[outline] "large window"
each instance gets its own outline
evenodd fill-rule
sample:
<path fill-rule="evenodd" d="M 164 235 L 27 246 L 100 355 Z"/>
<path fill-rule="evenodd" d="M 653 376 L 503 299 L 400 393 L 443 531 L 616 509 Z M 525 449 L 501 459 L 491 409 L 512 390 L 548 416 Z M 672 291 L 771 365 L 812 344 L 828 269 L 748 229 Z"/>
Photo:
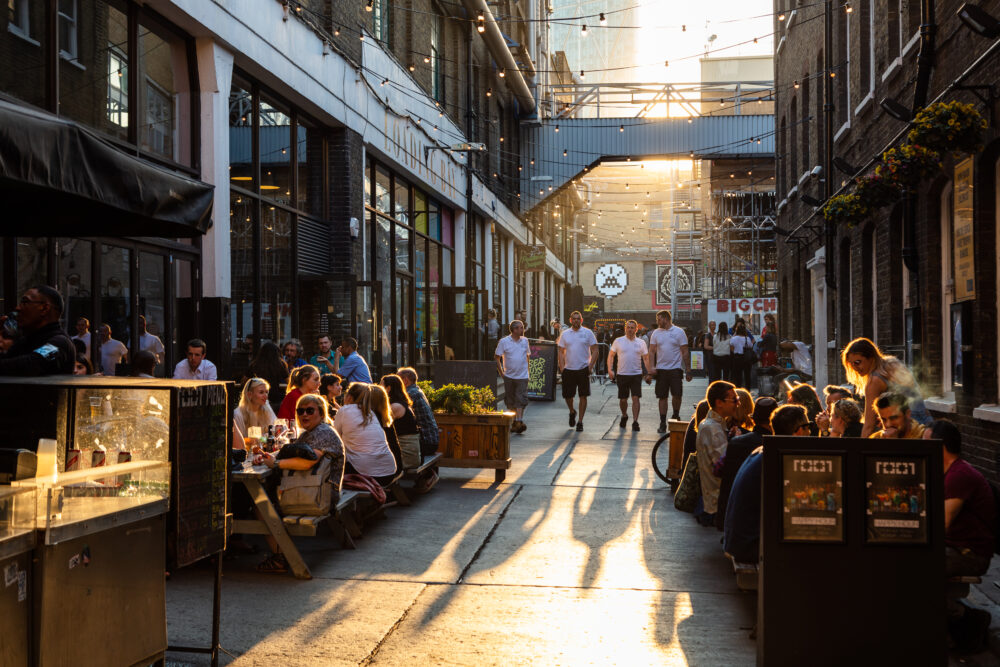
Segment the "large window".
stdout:
<path fill-rule="evenodd" d="M 391 34 L 391 9 L 390 0 L 373 0 L 372 11 L 372 32 L 376 39 L 391 47 L 392 43 Z"/>
<path fill-rule="evenodd" d="M 438 11 L 438 15 L 431 18 L 430 57 L 431 61 L 432 97 L 437 101 L 443 103 L 445 99 L 445 84 L 442 40 L 444 32 L 444 21 L 443 12 Z"/>

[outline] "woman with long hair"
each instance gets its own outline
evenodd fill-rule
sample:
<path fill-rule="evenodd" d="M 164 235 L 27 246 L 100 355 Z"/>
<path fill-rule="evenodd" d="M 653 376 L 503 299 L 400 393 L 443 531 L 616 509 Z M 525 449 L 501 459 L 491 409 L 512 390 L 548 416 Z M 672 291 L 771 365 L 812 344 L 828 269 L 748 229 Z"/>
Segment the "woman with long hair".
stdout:
<path fill-rule="evenodd" d="M 754 422 L 752 417 L 754 410 L 754 402 L 751 393 L 743 388 L 737 388 L 736 392 L 738 400 L 737 412 L 730 421 L 729 426 L 737 431 L 730 436 L 732 437 L 751 432 L 754 427 Z"/>
<path fill-rule="evenodd" d="M 282 385 L 287 383 L 289 372 L 278 347 L 275 343 L 268 341 L 263 343 L 249 365 L 247 379 L 256 377 L 266 380 L 270 387 L 268 399 L 274 412 L 278 410 L 286 393 Z"/>
<path fill-rule="evenodd" d="M 819 435 L 819 429 L 816 423 L 817 416 L 823 412 L 823 405 L 814 387 L 805 383 L 801 383 L 788 390 L 786 403 L 798 405 L 804 407 L 810 422 L 809 426 L 811 435 L 815 436 Z"/>
<path fill-rule="evenodd" d="M 721 380 L 730 381 L 732 377 L 731 337 L 727 322 L 721 322 L 713 344 L 713 360 L 715 364 L 717 379 Z"/>
<path fill-rule="evenodd" d="M 278 419 L 294 419 L 296 406 L 300 397 L 305 394 L 318 394 L 320 385 L 320 375 L 318 369 L 314 366 L 308 364 L 294 369 L 289 376 L 287 392 L 282 402 L 277 415 Z"/>
<path fill-rule="evenodd" d="M 396 472 L 396 462 L 388 442 L 385 428 L 391 427 L 392 421 L 388 409 L 388 401 L 386 397 L 384 412 L 376 412 L 376 407 L 381 407 L 381 401 L 373 401 L 373 392 L 378 391 L 385 397 L 385 392 L 378 385 L 356 382 L 351 384 L 345 396 L 344 405 L 337 413 L 333 425 L 343 440 L 347 461 L 345 469 L 346 474 L 362 474 L 371 476 L 381 484 L 391 483 Z"/>
<path fill-rule="evenodd" d="M 339 374 L 333 373 L 328 373 L 321 376 L 320 390 L 319 394 L 325 398 L 329 406 L 329 410 L 331 418 L 335 416 L 337 411 L 342 407 L 339 400 L 343 393 L 343 379 Z"/>
<path fill-rule="evenodd" d="M 734 335 L 730 338 L 732 373 L 732 378 L 730 381 L 738 387 L 750 388 L 750 365 L 746 360 L 744 354 L 747 348 L 752 346 L 751 340 L 748 334 L 745 324 L 741 321 L 736 325 Z"/>
<path fill-rule="evenodd" d="M 380 383 L 387 393 L 391 415 L 401 454 L 403 469 L 420 467 L 422 459 L 420 448 L 420 433 L 412 407 L 412 401 L 407 393 L 400 376 L 393 374 L 388 374 L 381 377 Z"/>
<path fill-rule="evenodd" d="M 926 408 L 920 391 L 913 375 L 903 362 L 894 356 L 882 354 L 880 350 L 871 340 L 862 337 L 852 341 L 842 350 L 841 358 L 848 382 L 856 388 L 857 393 L 864 395 L 864 412 L 862 437 L 867 437 L 880 429 L 881 422 L 874 404 L 879 396 L 888 390 L 904 394 L 909 400 L 912 419 L 927 426 L 933 422 Z"/>
<path fill-rule="evenodd" d="M 235 409 L 233 415 L 234 435 L 233 448 L 239 449 L 244 443 L 250 427 L 260 427 L 265 434 L 268 427 L 275 423 L 276 417 L 268 402 L 269 386 L 268 382 L 261 378 L 251 378 L 245 383 L 241 393 L 239 404 Z"/>

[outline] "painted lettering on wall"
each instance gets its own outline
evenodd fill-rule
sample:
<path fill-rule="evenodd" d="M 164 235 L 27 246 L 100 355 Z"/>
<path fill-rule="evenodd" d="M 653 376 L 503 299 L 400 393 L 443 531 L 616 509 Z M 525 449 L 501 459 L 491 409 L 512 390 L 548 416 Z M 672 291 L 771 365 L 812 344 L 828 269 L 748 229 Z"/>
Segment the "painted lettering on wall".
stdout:
<path fill-rule="evenodd" d="M 424 146 L 429 144 L 425 138 L 411 129 L 410 121 L 386 114 L 384 130 L 384 151 L 393 158 L 446 196 L 456 200 L 464 193 L 456 186 L 459 180 L 459 168 L 447 155 L 445 151 L 438 150 L 428 151 L 426 165 L 424 161 Z"/>

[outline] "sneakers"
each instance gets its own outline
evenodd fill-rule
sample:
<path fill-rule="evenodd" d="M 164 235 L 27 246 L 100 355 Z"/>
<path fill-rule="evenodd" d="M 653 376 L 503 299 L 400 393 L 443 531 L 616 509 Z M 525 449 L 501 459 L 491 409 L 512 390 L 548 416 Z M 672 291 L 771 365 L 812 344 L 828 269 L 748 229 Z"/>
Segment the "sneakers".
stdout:
<path fill-rule="evenodd" d="M 573 427 L 576 423 L 576 415 L 577 415 L 576 411 L 571 410 L 569 413 L 569 417 L 568 422 L 570 427 Z"/>
<path fill-rule="evenodd" d="M 636 432 L 640 431 L 640 427 L 638 422 L 637 421 L 633 421 L 632 426 L 632 432 Z"/>
<path fill-rule="evenodd" d="M 619 427 L 623 429 L 627 426 L 628 419 L 627 415 L 622 415 L 619 421 Z"/>
<path fill-rule="evenodd" d="M 419 479 L 414 485 L 413 490 L 419 494 L 425 494 L 433 488 L 439 480 L 439 476 L 437 472 L 432 471 L 430 475 L 425 476 Z"/>
<path fill-rule="evenodd" d="M 667 428 L 665 422 L 663 421 L 662 420 L 657 430 L 657 434 L 662 434 L 666 433 Z"/>
<path fill-rule="evenodd" d="M 522 421 L 515 421 L 511 428 L 511 432 L 519 434 L 524 432 L 527 428 L 525 423 Z"/>
<path fill-rule="evenodd" d="M 583 430 L 584 430 L 582 421 L 581 421 L 576 424 L 576 431 L 579 432 L 583 432 Z"/>

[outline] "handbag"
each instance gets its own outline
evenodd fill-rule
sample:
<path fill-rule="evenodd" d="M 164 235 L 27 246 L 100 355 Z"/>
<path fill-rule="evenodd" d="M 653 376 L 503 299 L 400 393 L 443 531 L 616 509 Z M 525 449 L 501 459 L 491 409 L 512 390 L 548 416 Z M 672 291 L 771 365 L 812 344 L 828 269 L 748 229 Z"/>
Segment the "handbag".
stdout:
<path fill-rule="evenodd" d="M 674 504 L 676 509 L 684 512 L 693 513 L 701 494 L 700 478 L 697 461 L 697 452 L 689 453 L 682 475 L 681 480 L 674 494 Z"/>
<path fill-rule="evenodd" d="M 316 516 L 323 516 L 330 513 L 332 503 L 333 487 L 330 481 L 333 464 L 332 457 L 324 455 L 308 470 L 282 470 L 282 476 L 278 491 L 278 499 L 282 513 L 287 516 L 297 515 Z"/>

